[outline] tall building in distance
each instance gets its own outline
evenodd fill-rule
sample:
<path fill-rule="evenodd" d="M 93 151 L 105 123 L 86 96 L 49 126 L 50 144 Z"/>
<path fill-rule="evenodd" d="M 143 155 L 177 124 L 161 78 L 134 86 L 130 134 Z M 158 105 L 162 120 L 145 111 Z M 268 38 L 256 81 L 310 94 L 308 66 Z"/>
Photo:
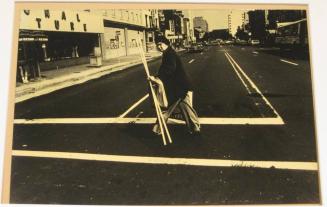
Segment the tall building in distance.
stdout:
<path fill-rule="evenodd" d="M 248 30 L 247 26 L 249 23 L 249 17 L 247 12 L 242 13 L 242 17 L 241 15 L 242 21 L 242 27 L 243 31 L 248 32 Z"/>
<path fill-rule="evenodd" d="M 248 12 L 249 18 L 249 25 L 250 29 L 251 39 L 258 39 L 262 42 L 263 42 L 265 35 L 266 29 L 265 31 L 266 25 L 266 20 L 265 11 L 263 10 L 253 10 L 255 11 L 250 11 Z"/>
<path fill-rule="evenodd" d="M 203 30 L 201 31 L 208 32 L 208 30 L 209 30 L 207 21 L 201 16 L 202 17 L 194 17 L 193 22 L 194 29 L 195 28 L 200 28 Z"/>
<path fill-rule="evenodd" d="M 190 42 L 195 42 L 194 29 L 193 14 L 192 10 L 183 10 L 184 17 L 188 19 L 189 26 L 188 31 L 189 29 L 189 35 L 188 37 Z"/>

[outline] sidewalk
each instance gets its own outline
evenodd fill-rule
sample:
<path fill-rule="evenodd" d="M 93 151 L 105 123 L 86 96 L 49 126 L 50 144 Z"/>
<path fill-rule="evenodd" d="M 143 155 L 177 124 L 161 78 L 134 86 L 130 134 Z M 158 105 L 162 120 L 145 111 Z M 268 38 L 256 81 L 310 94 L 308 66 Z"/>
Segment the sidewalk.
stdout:
<path fill-rule="evenodd" d="M 140 56 L 138 54 L 134 55 L 126 56 L 103 61 L 103 62 L 101 67 L 93 67 L 88 64 L 81 65 L 54 70 L 47 71 L 41 72 L 41 79 L 23 84 L 24 83 L 16 83 L 15 98 L 15 103 L 17 103 L 28 99 L 46 94 L 63 88 L 78 84 L 83 83 L 89 80 L 99 78 L 102 76 L 118 71 L 123 70 L 142 63 Z M 151 61 L 156 59 L 161 56 L 161 52 L 151 52 L 145 54 L 147 61 Z"/>

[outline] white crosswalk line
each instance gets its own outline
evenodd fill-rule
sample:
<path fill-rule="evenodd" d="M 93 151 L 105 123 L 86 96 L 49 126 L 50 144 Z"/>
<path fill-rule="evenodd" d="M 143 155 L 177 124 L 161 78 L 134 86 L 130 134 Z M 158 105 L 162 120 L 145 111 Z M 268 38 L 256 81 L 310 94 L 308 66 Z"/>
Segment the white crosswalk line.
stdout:
<path fill-rule="evenodd" d="M 176 165 L 196 166 L 213 167 L 240 167 L 263 168 L 271 168 L 278 169 L 295 170 L 318 171 L 318 164 L 315 162 L 303 162 L 281 161 L 258 161 L 236 160 L 214 159 L 186 158 L 155 157 L 139 156 L 113 155 L 100 154 L 82 153 L 43 151 L 12 150 L 12 155 L 18 157 L 28 157 L 47 158 L 64 159 L 87 160 L 97 161 L 118 162 L 128 163 L 149 164 Z"/>
<path fill-rule="evenodd" d="M 24 125 L 33 124 L 126 124 L 130 123 L 139 124 L 153 124 L 156 122 L 156 118 L 152 117 L 138 118 L 131 118 L 123 117 L 125 118 L 117 117 L 110 118 L 52 118 L 30 119 L 15 119 L 13 124 L 26 124 Z M 264 118 L 223 118 L 215 117 L 213 118 L 209 117 L 204 118 L 199 118 L 200 123 L 204 125 L 283 125 L 284 123 L 280 117 Z M 170 124 L 184 124 L 185 122 L 180 120 L 174 119 L 169 119 L 168 122 Z"/>

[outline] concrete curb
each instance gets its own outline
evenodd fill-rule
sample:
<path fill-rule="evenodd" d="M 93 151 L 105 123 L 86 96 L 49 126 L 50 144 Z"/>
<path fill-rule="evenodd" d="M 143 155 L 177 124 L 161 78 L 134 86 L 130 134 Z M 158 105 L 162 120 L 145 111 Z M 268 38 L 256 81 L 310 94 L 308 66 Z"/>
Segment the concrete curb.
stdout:
<path fill-rule="evenodd" d="M 73 73 L 62 77 L 54 78 L 56 79 L 44 80 L 39 82 L 32 85 L 26 85 L 26 87 L 22 86 L 18 88 L 16 88 L 16 92 L 15 103 L 17 103 L 36 97 L 50 93 L 57 90 L 65 88 L 71 86 L 83 83 L 93 79 L 99 78 L 106 75 L 119 71 L 127 69 L 137 65 L 142 64 L 142 60 L 137 60 L 128 62 L 118 63 L 113 65 L 105 66 L 98 68 L 94 68 L 84 71 L 80 73 Z M 148 62 L 154 61 L 162 56 L 161 55 L 147 58 Z"/>

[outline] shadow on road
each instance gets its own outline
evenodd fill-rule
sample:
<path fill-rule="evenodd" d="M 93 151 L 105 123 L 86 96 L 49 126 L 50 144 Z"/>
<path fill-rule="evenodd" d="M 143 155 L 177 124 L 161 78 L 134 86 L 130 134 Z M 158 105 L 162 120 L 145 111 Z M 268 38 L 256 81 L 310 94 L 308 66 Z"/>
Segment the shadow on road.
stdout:
<path fill-rule="evenodd" d="M 259 51 L 264 53 L 272 55 L 281 57 L 282 58 L 298 60 L 309 60 L 309 51 L 304 49 L 293 50 L 291 49 L 287 49 L 271 48 L 262 48 L 264 49 L 259 49 Z"/>

